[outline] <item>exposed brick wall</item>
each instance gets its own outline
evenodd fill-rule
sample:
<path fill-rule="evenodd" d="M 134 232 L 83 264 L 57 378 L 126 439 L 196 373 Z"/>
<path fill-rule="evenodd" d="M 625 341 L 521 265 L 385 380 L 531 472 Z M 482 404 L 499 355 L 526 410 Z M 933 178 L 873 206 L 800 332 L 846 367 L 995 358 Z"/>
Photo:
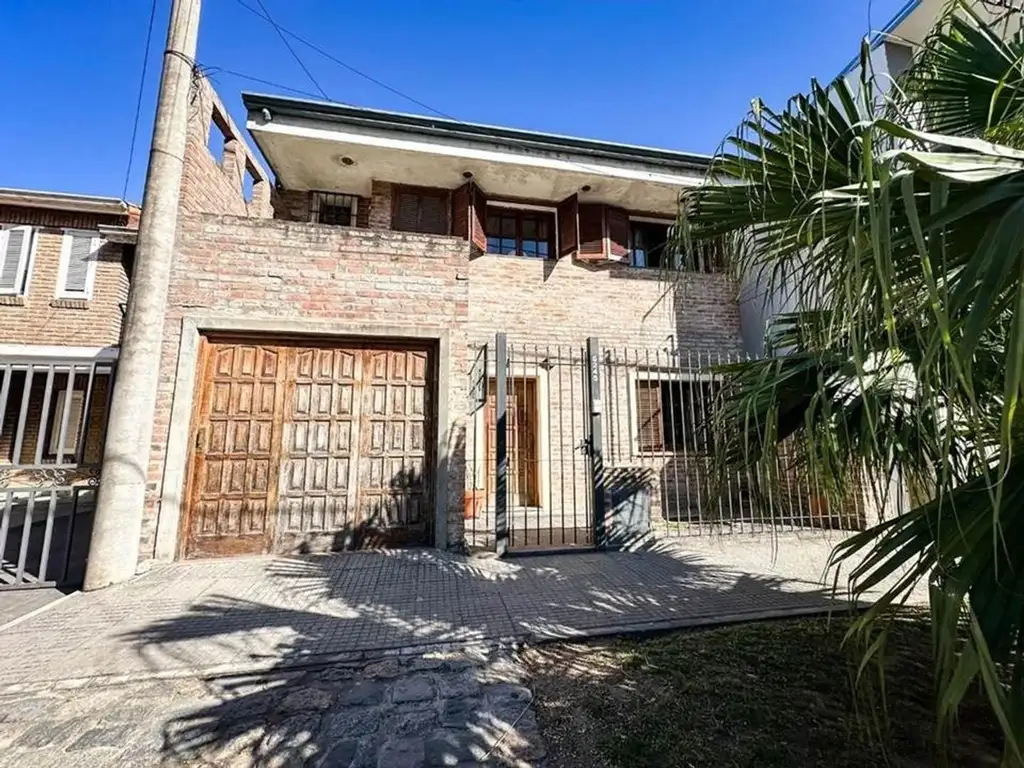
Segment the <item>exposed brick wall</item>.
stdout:
<path fill-rule="evenodd" d="M 300 222 L 309 222 L 312 208 L 312 198 L 313 192 L 305 190 L 293 190 L 273 189 L 271 196 L 271 203 L 273 210 L 273 218 L 281 220 Z M 370 199 L 365 197 L 353 196 L 357 199 L 355 227 L 360 228 L 369 228 Z"/>
<path fill-rule="evenodd" d="M 34 230 L 28 282 L 26 295 L 18 297 L 8 296 L 0 297 L 0 340 L 4 343 L 50 345 L 95 346 L 115 345 L 119 343 L 123 316 L 123 307 L 128 297 L 129 279 L 122 262 L 124 245 L 108 242 L 99 250 L 92 296 L 90 301 L 69 301 L 56 299 L 63 230 L 47 227 Z M 53 212 L 24 209 L 37 215 L 24 218 L 61 221 L 62 226 L 72 226 L 66 222 L 88 223 L 91 230 L 100 223 L 95 216 L 61 215 Z M 0 212 L 0 221 L 7 223 L 4 212 Z"/>
<path fill-rule="evenodd" d="M 464 278 L 468 268 L 469 244 L 454 238 L 328 227 L 267 219 L 185 214 L 179 222 L 176 259 L 171 279 L 150 470 L 151 499 L 146 514 L 141 555 L 145 559 L 153 556 L 156 515 L 154 500 L 160 492 L 179 349 L 182 316 L 193 314 L 229 315 L 266 319 L 347 321 L 355 325 L 382 324 L 450 332 L 453 363 L 449 396 L 450 422 L 439 426 L 452 454 L 448 459 L 450 539 L 460 541 L 464 479 L 462 446 L 466 408 L 466 325 L 469 308 L 469 288 Z"/>
<path fill-rule="evenodd" d="M 368 225 L 370 229 L 390 230 L 392 226 L 392 201 L 393 185 L 387 182 L 373 181 L 369 208 Z"/>
<path fill-rule="evenodd" d="M 180 211 L 187 213 L 218 213 L 257 217 L 268 217 L 272 215 L 269 176 L 248 146 L 243 134 L 234 123 L 220 99 L 203 77 L 193 81 L 180 201 Z M 214 158 L 208 146 L 211 130 L 220 130 L 224 135 L 223 157 Z M 248 203 L 243 193 L 243 181 L 247 167 L 253 178 L 252 199 Z"/>
<path fill-rule="evenodd" d="M 473 260 L 470 267 L 470 339 L 474 344 L 492 341 L 496 332 L 508 332 L 510 341 L 581 344 L 590 336 L 597 336 L 604 345 L 657 350 L 711 350 L 738 354 L 742 348 L 736 284 L 725 274 L 683 273 L 669 285 L 656 270 L 638 269 L 614 262 L 597 267 L 565 259 L 556 261 L 484 255 Z"/>

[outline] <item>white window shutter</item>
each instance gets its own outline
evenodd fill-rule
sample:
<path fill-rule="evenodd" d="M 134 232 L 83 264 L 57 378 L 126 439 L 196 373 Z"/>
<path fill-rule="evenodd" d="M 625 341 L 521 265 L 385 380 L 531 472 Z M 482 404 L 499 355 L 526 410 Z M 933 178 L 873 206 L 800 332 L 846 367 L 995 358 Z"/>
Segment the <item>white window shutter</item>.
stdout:
<path fill-rule="evenodd" d="M 0 293 L 20 293 L 24 285 L 24 271 L 31 239 L 31 227 L 12 227 L 0 232 Z"/>
<path fill-rule="evenodd" d="M 94 250 L 94 238 L 86 235 L 72 235 L 64 283 L 64 292 L 75 294 L 85 294 L 88 289 L 88 282 L 90 261 Z"/>

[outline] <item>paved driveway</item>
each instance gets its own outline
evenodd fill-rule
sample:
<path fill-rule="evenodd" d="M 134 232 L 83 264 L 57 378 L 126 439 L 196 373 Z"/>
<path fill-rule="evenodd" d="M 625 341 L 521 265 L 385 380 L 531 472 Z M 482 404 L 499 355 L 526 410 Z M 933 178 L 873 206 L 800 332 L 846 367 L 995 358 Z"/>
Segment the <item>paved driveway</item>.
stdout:
<path fill-rule="evenodd" d="M 543 764 L 545 748 L 537 729 L 529 683 L 513 649 L 519 642 L 675 627 L 819 611 L 841 605 L 819 581 L 831 542 L 818 537 L 781 539 L 705 539 L 662 544 L 634 553 L 585 553 L 500 560 L 461 557 L 427 550 L 191 562 L 158 567 L 128 583 L 97 592 L 73 595 L 0 630 L 0 766 L 145 766 L 161 764 L 235 766 L 403 766 L 500 764 L 524 767 Z"/>
<path fill-rule="evenodd" d="M 502 560 L 469 558 L 428 550 L 187 562 L 159 567 L 131 582 L 93 593 L 77 594 L 1 632 L 7 661 L 0 664 L 0 684 L 180 671 L 198 673 L 252 666 L 302 663 L 337 656 L 485 641 L 523 641 L 671 627 L 822 609 L 836 605 L 820 582 L 820 564 L 773 574 L 770 551 L 749 562 L 729 562 L 737 547 L 696 553 L 673 547 L 634 553 L 583 553 Z"/>

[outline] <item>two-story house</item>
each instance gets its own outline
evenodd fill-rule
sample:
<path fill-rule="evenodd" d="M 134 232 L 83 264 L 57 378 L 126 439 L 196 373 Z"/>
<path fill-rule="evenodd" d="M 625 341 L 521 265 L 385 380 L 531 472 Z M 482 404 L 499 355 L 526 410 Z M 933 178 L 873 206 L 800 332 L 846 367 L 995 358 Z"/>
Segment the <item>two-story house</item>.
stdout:
<path fill-rule="evenodd" d="M 101 461 L 106 409 L 116 360 L 139 215 L 138 208 L 115 198 L 0 188 L 0 559 L 0 586 L 80 579 L 89 537 L 89 523 Z"/>
<path fill-rule="evenodd" d="M 699 155 L 272 96 L 244 94 L 248 131 L 273 173 L 274 182 L 209 85 L 199 79 L 192 109 L 175 258 L 171 277 L 140 560 L 335 549 L 393 543 L 494 547 L 499 536 L 512 548 L 589 546 L 605 513 L 630 518 L 630 532 L 760 529 L 775 522 L 850 527 L 860 523 L 816 504 L 807 479 L 793 477 L 787 500 L 758 493 L 757 478 L 712 478 L 707 415 L 717 384 L 709 367 L 743 352 L 736 286 L 714 253 L 696 254 L 676 273 L 665 250 L 681 190 L 701 182 L 709 158 Z"/>

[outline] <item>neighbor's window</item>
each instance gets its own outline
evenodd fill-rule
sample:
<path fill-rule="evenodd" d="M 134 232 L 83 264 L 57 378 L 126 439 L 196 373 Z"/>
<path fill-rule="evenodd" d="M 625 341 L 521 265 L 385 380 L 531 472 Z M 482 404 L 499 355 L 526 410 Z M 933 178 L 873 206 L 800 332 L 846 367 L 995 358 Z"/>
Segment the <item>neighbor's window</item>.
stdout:
<path fill-rule="evenodd" d="M 555 251 L 553 243 L 555 231 L 554 214 L 550 212 L 510 208 L 490 207 L 486 216 L 487 253 L 503 255 L 515 255 L 545 259 L 551 257 Z"/>
<path fill-rule="evenodd" d="M 636 267 L 665 268 L 671 266 L 667 261 L 666 247 L 669 237 L 670 225 L 666 223 L 659 223 L 631 221 L 630 228 L 631 264 Z"/>
<path fill-rule="evenodd" d="M 67 400 L 67 386 L 62 389 L 55 388 L 52 395 L 53 401 L 51 407 L 49 437 L 46 454 L 56 457 L 57 463 L 62 463 L 67 455 L 76 456 L 78 449 L 85 395 L 85 390 L 76 388 L 71 391 L 66 430 L 64 435 L 62 456 L 57 456 L 58 450 L 61 446 L 60 437 L 64 420 L 65 404 Z"/>
<path fill-rule="evenodd" d="M 636 399 L 638 447 L 641 452 L 663 452 L 705 454 L 711 452 L 713 445 L 712 417 L 715 398 L 719 384 L 709 380 L 677 380 L 643 379 L 636 382 Z"/>
<path fill-rule="evenodd" d="M 33 228 L 28 226 L 0 225 L 0 294 L 13 295 L 23 295 L 27 286 L 29 261 L 33 236 Z"/>
<path fill-rule="evenodd" d="M 57 289 L 57 298 L 82 299 L 91 299 L 99 251 L 104 241 L 94 232 L 66 231 L 63 238 Z"/>
<path fill-rule="evenodd" d="M 358 200 L 356 196 L 351 195 L 320 192 L 313 192 L 310 199 L 310 222 L 336 226 L 355 226 L 356 220 Z"/>
<path fill-rule="evenodd" d="M 449 194 L 447 190 L 426 188 L 396 187 L 393 194 L 393 230 L 409 232 L 444 235 L 449 233 L 448 216 Z"/>

